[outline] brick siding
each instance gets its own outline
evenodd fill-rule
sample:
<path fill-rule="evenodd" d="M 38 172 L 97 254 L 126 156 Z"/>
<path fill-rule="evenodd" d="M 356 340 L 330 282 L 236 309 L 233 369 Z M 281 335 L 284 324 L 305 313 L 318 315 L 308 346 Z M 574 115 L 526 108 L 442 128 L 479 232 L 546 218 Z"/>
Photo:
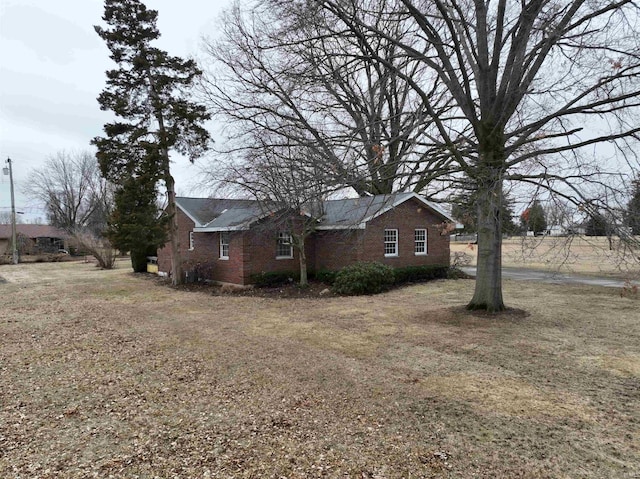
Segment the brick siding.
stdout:
<path fill-rule="evenodd" d="M 328 270 L 331 271 L 336 271 L 342 268 L 346 265 L 359 261 L 359 253 L 362 248 L 363 230 L 329 230 L 316 232 L 316 242 L 315 255 L 316 259 L 315 266 L 316 271 Z"/>
<path fill-rule="evenodd" d="M 306 241 L 308 271 L 337 270 L 356 261 L 378 261 L 394 267 L 435 264 L 449 264 L 449 236 L 441 234 L 439 226 L 442 222 L 441 218 L 433 213 L 417 200 L 411 199 L 369 222 L 364 230 L 348 230 L 318 231 Z M 219 233 L 194 233 L 194 249 L 189 251 L 189 233 L 196 225 L 182 211 L 178 209 L 178 222 L 180 234 L 180 249 L 186 271 L 197 267 L 207 272 L 210 280 L 239 284 L 248 284 L 252 274 L 274 271 L 299 271 L 299 253 L 294 247 L 292 259 L 276 259 L 276 240 L 279 227 L 266 221 L 258 224 L 248 231 L 229 232 L 229 260 L 219 259 Z M 398 256 L 390 258 L 384 256 L 384 229 L 398 229 Z M 427 229 L 427 255 L 414 255 L 414 229 Z M 171 248 L 168 244 L 158 252 L 159 272 L 171 272 Z"/>
<path fill-rule="evenodd" d="M 417 200 L 411 199 L 369 222 L 365 230 L 359 257 L 359 261 L 377 261 L 393 267 L 415 266 L 436 264 L 449 265 L 450 258 L 449 239 L 449 234 L 442 235 L 440 227 L 443 221 L 441 217 L 433 213 Z M 384 257 L 384 233 L 385 229 L 398 229 L 398 257 Z M 415 255 L 415 233 L 415 229 L 427 229 L 427 255 Z"/>
<path fill-rule="evenodd" d="M 248 259 L 246 264 L 245 277 L 246 282 L 249 282 L 251 275 L 263 272 L 299 272 L 300 266 L 299 251 L 293 246 L 293 258 L 276 258 L 277 242 L 278 231 L 288 231 L 291 226 L 282 226 L 275 222 L 267 221 L 261 222 L 245 233 L 245 253 Z M 309 271 L 313 270 L 315 261 L 315 241 L 313 237 L 308 237 L 305 243 L 305 254 L 307 258 L 307 265 Z"/>

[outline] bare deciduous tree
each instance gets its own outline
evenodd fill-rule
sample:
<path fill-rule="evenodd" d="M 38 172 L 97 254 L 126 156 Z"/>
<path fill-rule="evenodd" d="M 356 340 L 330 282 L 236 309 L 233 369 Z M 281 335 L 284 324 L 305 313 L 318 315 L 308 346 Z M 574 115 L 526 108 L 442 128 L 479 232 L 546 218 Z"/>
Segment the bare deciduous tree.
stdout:
<path fill-rule="evenodd" d="M 24 193 L 44 204 L 47 210 L 49 223 L 67 232 L 82 249 L 94 255 L 100 267 L 111 270 L 115 264 L 115 252 L 109 243 L 103 236 L 113 204 L 113 192 L 112 185 L 102 178 L 94 155 L 90 152 L 84 151 L 72 153 L 61 151 L 47 160 L 42 168 L 31 172 Z"/>
<path fill-rule="evenodd" d="M 12 213 L 9 211 L 0 211 L 0 224 L 11 224 L 12 220 Z M 16 215 L 16 223 L 19 224 L 23 222 L 21 217 L 17 214 Z"/>
<path fill-rule="evenodd" d="M 429 113 L 437 128 L 437 136 L 430 139 L 444 151 L 459 170 L 477 184 L 479 250 L 476 289 L 468 308 L 498 311 L 504 308 L 501 279 L 501 193 L 504 182 L 518 182 L 536 189 L 541 188 L 572 203 L 595 209 L 602 206 L 602 199 L 623 191 L 616 184 L 624 181 L 639 164 L 633 147 L 640 135 L 639 107 L 640 103 L 640 46 L 638 32 L 638 7 L 630 0 L 559 1 L 535 0 L 530 2 L 451 0 L 318 0 L 314 2 L 288 2 L 296 7 L 312 11 L 319 9 L 334 15 L 333 35 L 344 35 L 345 30 L 358 37 L 370 60 L 394 67 L 378 50 L 371 38 L 382 37 L 403 51 L 406 56 L 422 63 L 429 75 L 446 88 L 447 95 L 434 97 L 421 79 L 396 69 L 399 76 L 410 84 L 421 98 L 421 110 Z M 395 37 L 368 19 L 373 15 L 403 23 L 431 47 L 417 50 L 413 43 Z M 455 103 L 455 109 L 443 109 L 440 102 Z M 287 2 L 271 0 L 279 6 Z"/>
<path fill-rule="evenodd" d="M 70 236 L 78 244 L 85 253 L 88 253 L 94 257 L 97 262 L 96 266 L 105 269 L 113 269 L 116 265 L 117 251 L 111 244 L 108 239 L 103 236 L 94 234 L 88 231 L 78 230 Z"/>
<path fill-rule="evenodd" d="M 217 152 L 227 157 L 235 157 L 239 162 L 265 154 L 267 149 L 278 150 L 284 143 L 308 154 L 296 158 L 302 170 L 314 169 L 326 185 L 353 188 L 359 195 L 388 193 L 412 189 L 421 191 L 450 164 L 449 157 L 441 154 L 430 139 L 434 128 L 432 116 L 421 107 L 421 100 L 406 78 L 419 77 L 428 80 L 423 62 L 406 55 L 398 44 L 409 44 L 421 52 L 425 42 L 405 31 L 405 25 L 383 15 L 374 15 L 370 20 L 386 35 L 370 36 L 366 48 L 373 48 L 385 62 L 371 62 L 359 36 L 345 31 L 336 36 L 328 23 L 334 21 L 318 10 L 314 12 L 285 3 L 258 4 L 244 11 L 237 4 L 225 14 L 222 39 L 206 41 L 206 50 L 211 63 L 205 89 L 211 110 L 225 121 L 228 140 Z M 443 85 L 422 83 L 427 96 L 442 98 L 445 94 Z M 254 130 L 261 130 L 269 141 L 255 142 Z M 450 107 L 448 101 L 440 101 L 437 106 L 442 114 Z"/>
<path fill-rule="evenodd" d="M 632 235 L 636 235 L 640 236 L 640 177 L 633 180 L 630 189 L 630 199 L 626 207 L 624 216 L 625 218 L 625 222 L 629 229 L 629 233 Z"/>
<path fill-rule="evenodd" d="M 300 271 L 300 286 L 306 286 L 308 282 L 306 243 L 308 237 L 314 233 L 318 222 L 324 213 L 323 202 L 330 191 L 323 184 L 315 161 L 310 161 L 304 166 L 298 159 L 302 157 L 308 158 L 313 152 L 286 144 L 275 145 L 275 141 L 265 131 L 255 130 L 253 137 L 256 147 L 245 151 L 246 156 L 242 163 L 231 162 L 224 167 L 216 179 L 223 185 L 230 186 L 258 201 L 263 214 L 268 214 L 268 226 L 271 230 L 275 226 L 282 232 L 288 234 L 287 238 L 279 238 L 278 241 L 286 241 L 298 251 Z"/>
<path fill-rule="evenodd" d="M 47 160 L 42 168 L 32 171 L 24 189 L 25 193 L 45 206 L 47 211 L 49 223 L 71 234 L 81 230 L 88 230 L 95 234 L 100 233 L 106 226 L 107 218 L 112 205 L 111 189 L 107 182 L 101 177 L 95 157 L 91 152 L 83 151 L 70 153 L 62 150 Z"/>

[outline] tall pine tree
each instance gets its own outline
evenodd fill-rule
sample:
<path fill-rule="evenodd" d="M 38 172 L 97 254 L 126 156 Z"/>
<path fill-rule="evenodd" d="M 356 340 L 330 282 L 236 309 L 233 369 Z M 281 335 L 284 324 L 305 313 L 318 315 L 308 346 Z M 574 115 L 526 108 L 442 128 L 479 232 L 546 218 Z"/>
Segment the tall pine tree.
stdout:
<path fill-rule="evenodd" d="M 119 121 L 104 125 L 105 136 L 92 140 L 98 149 L 97 155 L 103 175 L 123 188 L 132 177 L 141 182 L 151 182 L 154 190 L 159 179 L 164 183 L 167 195 L 168 230 L 172 256 L 172 283 L 177 284 L 183 282 L 175 198 L 175 182 L 170 170 L 170 151 L 176 151 L 187 156 L 192 161 L 207 150 L 210 140 L 209 134 L 202 125 L 210 117 L 204 106 L 189 101 L 189 94 L 194 82 L 202 74 L 194 61 L 171 56 L 151 44 L 161 36 L 156 26 L 158 13 L 148 9 L 140 0 L 105 0 L 105 11 L 103 19 L 109 27 L 95 26 L 96 33 L 105 41 L 118 68 L 107 72 L 107 86 L 98 98 L 101 109 L 114 111 Z M 150 191 L 152 185 L 130 184 L 125 187 Z M 128 221 L 136 221 L 133 215 L 125 215 Z"/>

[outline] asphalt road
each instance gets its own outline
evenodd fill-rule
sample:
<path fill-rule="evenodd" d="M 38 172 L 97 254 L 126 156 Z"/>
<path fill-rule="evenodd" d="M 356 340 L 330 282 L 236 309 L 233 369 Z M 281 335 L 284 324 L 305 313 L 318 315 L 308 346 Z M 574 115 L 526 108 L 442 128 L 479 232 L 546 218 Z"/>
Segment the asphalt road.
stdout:
<path fill-rule="evenodd" d="M 503 278 L 518 280 L 533 281 L 537 281 L 554 284 L 584 284 L 596 286 L 615 287 L 622 287 L 626 284 L 623 280 L 572 274 L 555 272 L 542 271 L 523 268 L 503 268 L 502 273 Z M 476 272 L 476 267 L 462 267 L 461 269 L 467 274 L 475 276 Z M 632 283 L 640 285 L 636 280 Z"/>

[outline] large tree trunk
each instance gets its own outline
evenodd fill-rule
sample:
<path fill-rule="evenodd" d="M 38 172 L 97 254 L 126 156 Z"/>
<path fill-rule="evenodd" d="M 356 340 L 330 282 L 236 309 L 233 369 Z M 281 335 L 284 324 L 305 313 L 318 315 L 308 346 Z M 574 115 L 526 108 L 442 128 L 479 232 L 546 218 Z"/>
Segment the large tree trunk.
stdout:
<path fill-rule="evenodd" d="M 169 236 L 172 254 L 172 268 L 171 275 L 172 285 L 184 284 L 186 281 L 183 272 L 180 250 L 179 229 L 178 225 L 177 210 L 175 199 L 175 181 L 170 171 L 170 163 L 169 150 L 167 146 L 167 134 L 164 121 L 164 115 L 162 110 L 154 105 L 154 114 L 158 122 L 159 150 L 162 163 L 161 168 L 167 192 L 167 200 L 168 204 L 166 210 L 169 220 Z M 156 89 L 155 80 L 149 67 L 147 67 L 147 76 L 150 88 L 150 94 L 155 103 L 160 103 Z"/>
<path fill-rule="evenodd" d="M 171 264 L 172 268 L 172 285 L 182 284 L 185 282 L 180 251 L 180 243 L 178 225 L 177 209 L 176 205 L 175 184 L 174 180 L 171 174 L 166 174 L 165 179 L 168 203 L 166 211 L 169 217 L 169 233 L 172 256 Z"/>
<path fill-rule="evenodd" d="M 478 181 L 477 209 L 478 213 L 477 223 L 478 231 L 478 253 L 475 289 L 474 296 L 466 308 L 472 310 L 485 310 L 491 312 L 497 312 L 505 309 L 502 294 L 501 262 L 502 230 L 501 206 L 502 198 L 502 182 L 499 172 L 495 171 Z"/>

